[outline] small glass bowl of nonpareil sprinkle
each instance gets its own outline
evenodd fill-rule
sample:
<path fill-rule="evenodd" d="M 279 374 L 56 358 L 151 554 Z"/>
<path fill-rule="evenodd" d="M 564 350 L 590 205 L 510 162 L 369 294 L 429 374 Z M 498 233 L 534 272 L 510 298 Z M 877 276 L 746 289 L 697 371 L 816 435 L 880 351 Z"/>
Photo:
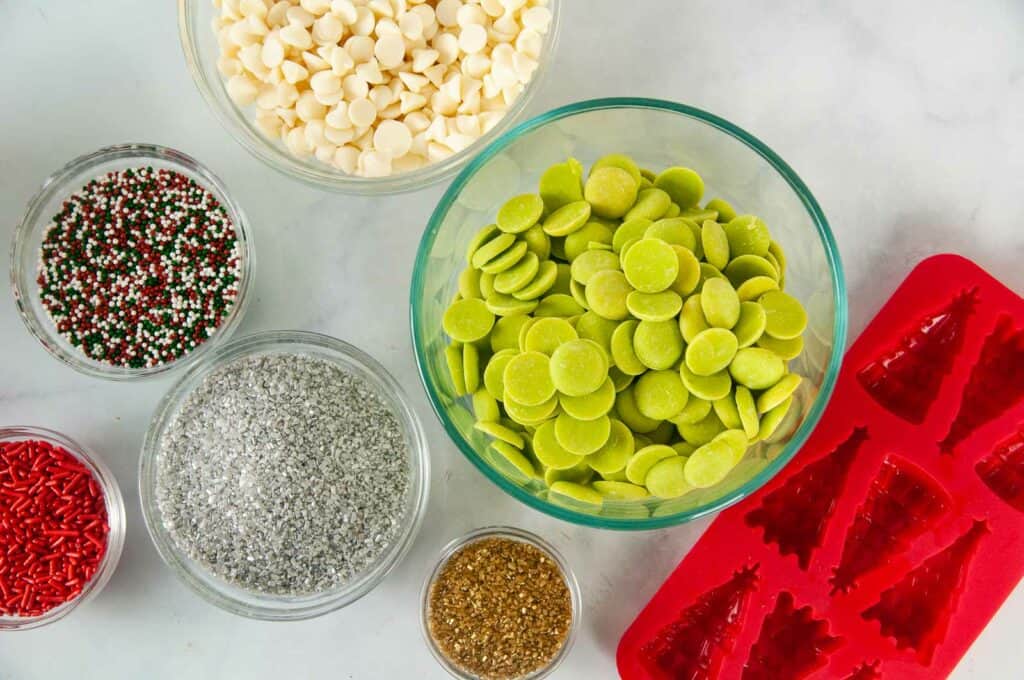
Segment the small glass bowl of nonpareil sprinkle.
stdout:
<path fill-rule="evenodd" d="M 443 550 L 437 564 L 428 577 L 422 591 L 422 629 L 429 649 L 440 665 L 454 677 L 464 680 L 537 680 L 548 676 L 561 664 L 572 646 L 581 618 L 581 599 L 578 583 L 567 563 L 554 547 L 536 535 L 517 528 L 499 526 L 479 529 L 449 543 Z"/>
<path fill-rule="evenodd" d="M 243 316 L 254 265 L 248 224 L 243 213 L 217 177 L 191 157 L 174 150 L 153 145 L 127 144 L 107 147 L 74 160 L 48 178 L 30 202 L 11 244 L 11 284 L 17 307 L 28 329 L 53 356 L 84 374 L 115 380 L 130 380 L 148 377 L 193 362 L 229 336 Z"/>
<path fill-rule="evenodd" d="M 97 456 L 78 443 L 54 431 L 36 427 L 0 426 L 0 547 L 0 631 L 24 630 L 40 627 L 63 618 L 102 591 L 118 565 L 125 538 L 125 511 L 122 496 L 113 474 Z"/>
<path fill-rule="evenodd" d="M 307 619 L 349 605 L 376 587 L 409 550 L 425 511 L 429 478 L 428 446 L 420 423 L 398 383 L 374 359 L 345 342 L 310 332 L 276 331 L 255 334 L 229 342 L 192 366 L 161 402 L 144 441 L 139 473 L 141 503 L 146 525 L 161 557 L 190 588 L 212 603 L 235 614 L 267 620 Z"/>

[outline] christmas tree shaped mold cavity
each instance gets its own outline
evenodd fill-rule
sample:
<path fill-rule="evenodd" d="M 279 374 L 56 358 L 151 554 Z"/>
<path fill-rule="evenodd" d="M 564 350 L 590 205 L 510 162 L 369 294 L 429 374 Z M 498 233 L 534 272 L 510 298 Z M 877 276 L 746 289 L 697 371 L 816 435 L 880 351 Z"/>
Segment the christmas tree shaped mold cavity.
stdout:
<path fill-rule="evenodd" d="M 783 591 L 778 596 L 774 610 L 765 618 L 757 641 L 754 645 L 742 674 L 742 680 L 800 680 L 827 663 L 827 658 L 842 642 L 840 638 L 829 635 L 827 622 L 814 618 L 810 606 L 795 609 L 793 594 Z"/>
<path fill-rule="evenodd" d="M 712 680 L 718 677 L 718 670 L 724 657 L 731 652 L 735 638 L 741 626 L 749 594 L 755 589 L 757 581 L 757 565 L 738 570 L 730 580 L 706 592 L 680 614 L 679 618 L 663 628 L 652 641 L 644 645 L 640 650 L 642 664 L 653 680 L 675 680 L 682 677 L 688 680 Z"/>
<path fill-rule="evenodd" d="M 945 307 L 920 319 L 911 332 L 900 339 L 896 345 L 860 370 L 856 376 L 863 388 L 880 404 L 894 414 L 914 424 L 923 423 L 928 410 L 939 394 L 942 382 L 951 369 L 962 346 L 967 322 L 976 301 L 976 289 L 961 292 Z"/>
<path fill-rule="evenodd" d="M 1017 432 L 1003 441 L 986 457 L 977 463 L 975 470 L 979 476 L 989 489 L 1016 510 L 1024 513 L 1024 424 Z"/>
<path fill-rule="evenodd" d="M 810 463 L 787 479 L 782 485 L 764 497 L 761 506 L 748 513 L 745 518 L 747 526 L 764 528 L 763 541 L 777 543 L 782 555 L 795 554 L 802 569 L 807 570 L 812 553 L 820 544 L 822 535 L 844 485 L 848 471 L 861 445 L 867 438 L 867 429 L 857 427 L 849 437 L 830 453 Z"/>
<path fill-rule="evenodd" d="M 859 576 L 885 563 L 888 558 L 908 545 L 911 540 L 933 526 L 938 518 L 949 506 L 949 495 L 926 473 L 910 463 L 894 456 L 888 456 L 883 462 L 879 472 L 872 482 L 865 500 L 859 508 L 853 523 L 846 536 L 840 561 L 830 582 L 833 587 L 832 593 L 851 590 Z"/>
<path fill-rule="evenodd" d="M 1010 315 L 1003 315 L 985 341 L 978 360 L 971 372 L 968 382 L 964 388 L 958 412 L 947 434 L 939 445 L 943 453 L 952 453 L 954 448 L 981 427 L 1004 413 L 1024 399 L 1024 331 L 1015 328 Z"/>
<path fill-rule="evenodd" d="M 882 635 L 894 638 L 898 648 L 913 648 L 917 653 L 919 661 L 926 665 L 930 663 L 935 648 L 943 636 L 962 590 L 969 564 L 981 538 L 989 532 L 985 521 L 975 521 L 970 529 L 946 548 L 930 557 L 881 594 L 879 601 L 861 614 L 864 619 L 878 621 Z"/>

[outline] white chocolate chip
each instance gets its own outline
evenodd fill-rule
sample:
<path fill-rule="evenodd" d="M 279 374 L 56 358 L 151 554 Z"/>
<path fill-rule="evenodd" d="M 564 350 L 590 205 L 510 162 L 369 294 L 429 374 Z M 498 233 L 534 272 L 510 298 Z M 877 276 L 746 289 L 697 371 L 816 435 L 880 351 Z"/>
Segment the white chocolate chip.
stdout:
<path fill-rule="evenodd" d="M 333 161 L 333 164 L 347 174 L 355 174 L 359 155 L 359 150 L 352 146 L 345 145 L 337 148 Z"/>
<path fill-rule="evenodd" d="M 325 70 L 314 74 L 310 79 L 310 86 L 314 92 L 329 93 L 340 91 L 342 84 L 342 79 L 331 70 Z"/>
<path fill-rule="evenodd" d="M 273 139 L 279 136 L 282 127 L 282 123 L 281 119 L 271 112 L 262 112 L 255 118 L 255 124 L 259 131 L 266 136 Z"/>
<path fill-rule="evenodd" d="M 548 8 L 540 6 L 535 6 L 522 11 L 521 16 L 524 27 L 529 28 L 542 33 L 547 31 L 552 18 L 551 12 Z"/>
<path fill-rule="evenodd" d="M 355 99 L 364 98 L 368 95 L 369 87 L 366 81 L 355 74 L 350 74 L 343 79 L 342 83 L 342 87 L 345 97 L 350 103 Z"/>
<path fill-rule="evenodd" d="M 338 145 L 347 144 L 353 140 L 355 131 L 354 128 L 349 127 L 348 129 L 338 129 L 330 126 L 326 126 L 324 131 L 324 135 L 327 140 L 333 144 Z"/>
<path fill-rule="evenodd" d="M 368 6 L 377 16 L 390 18 L 394 17 L 394 9 L 389 1 L 390 0 L 370 0 Z"/>
<path fill-rule="evenodd" d="M 332 70 L 337 76 L 344 76 L 351 72 L 355 63 L 348 51 L 343 46 L 334 46 L 328 60 Z"/>
<path fill-rule="evenodd" d="M 424 74 L 435 87 L 439 87 L 442 83 L 447 70 L 447 68 L 443 65 L 439 64 L 429 68 L 424 71 Z"/>
<path fill-rule="evenodd" d="M 435 10 L 438 23 L 442 26 L 449 27 L 457 25 L 457 17 L 458 11 L 463 4 L 459 0 L 440 0 L 437 5 Z"/>
<path fill-rule="evenodd" d="M 348 109 L 348 115 L 354 125 L 358 127 L 363 127 L 372 125 L 377 115 L 377 110 L 373 103 L 367 98 L 360 98 L 350 102 Z"/>
<path fill-rule="evenodd" d="M 406 125 L 393 120 L 385 120 L 378 125 L 374 134 L 374 145 L 376 149 L 385 151 L 393 158 L 401 157 L 409 152 L 412 142 L 412 133 Z"/>
<path fill-rule="evenodd" d="M 261 50 L 261 59 L 265 66 L 272 68 L 281 65 L 284 60 L 285 54 L 285 48 L 276 31 L 269 34 L 263 43 Z"/>
<path fill-rule="evenodd" d="M 356 64 L 364 63 L 373 58 L 375 45 L 374 40 L 368 36 L 353 36 L 344 43 L 344 47 Z"/>
<path fill-rule="evenodd" d="M 267 13 L 266 20 L 269 26 L 277 28 L 285 26 L 288 22 L 286 13 L 291 5 L 287 0 L 281 0 L 272 6 Z"/>
<path fill-rule="evenodd" d="M 375 57 L 366 63 L 357 65 L 355 70 L 356 74 L 368 83 L 373 84 L 381 84 L 387 82 Z"/>
<path fill-rule="evenodd" d="M 402 72 L 398 74 L 400 80 L 408 90 L 414 93 L 419 93 L 430 81 L 424 76 L 413 73 Z"/>
<path fill-rule="evenodd" d="M 333 106 L 334 105 L 341 101 L 344 96 L 344 92 L 340 90 L 333 92 L 314 92 L 314 96 L 317 101 L 327 107 Z"/>
<path fill-rule="evenodd" d="M 239 105 L 247 105 L 254 102 L 259 93 L 260 89 L 257 81 L 246 75 L 237 75 L 230 78 L 227 82 L 226 89 L 230 97 Z"/>
<path fill-rule="evenodd" d="M 359 17 L 355 6 L 351 0 L 333 0 L 331 3 L 331 11 L 340 18 L 345 25 L 350 25 L 355 23 Z"/>
<path fill-rule="evenodd" d="M 328 126 L 338 129 L 348 129 L 352 128 L 352 123 L 348 116 L 348 106 L 347 102 L 341 101 L 325 116 L 325 121 Z"/>
<path fill-rule="evenodd" d="M 434 49 L 415 49 L 412 53 L 413 57 L 412 70 L 418 73 L 424 72 L 430 67 L 437 62 L 439 55 L 438 51 Z"/>
<path fill-rule="evenodd" d="M 268 13 L 267 5 L 261 0 L 240 0 L 239 5 L 239 10 L 243 16 L 256 16 L 264 19 Z"/>
<path fill-rule="evenodd" d="M 366 7 L 361 6 L 356 8 L 357 14 L 357 19 L 351 26 L 351 31 L 356 35 L 368 36 L 372 33 L 376 22 L 376 19 L 372 11 Z"/>
<path fill-rule="evenodd" d="M 444 160 L 452 155 L 452 150 L 443 144 L 436 142 L 430 142 L 428 145 L 428 159 L 434 163 Z"/>
<path fill-rule="evenodd" d="M 401 35 L 389 35 L 382 36 L 378 39 L 374 47 L 374 54 L 381 66 L 387 69 L 395 68 L 403 62 L 405 57 L 405 44 Z"/>
<path fill-rule="evenodd" d="M 306 91 L 301 94 L 298 101 L 295 106 L 295 110 L 299 118 L 303 121 L 322 120 L 328 108 L 317 101 L 312 91 Z"/>
<path fill-rule="evenodd" d="M 477 79 L 481 78 L 488 73 L 491 67 L 491 59 L 482 53 L 476 53 L 474 54 L 469 54 L 462 62 L 463 73 L 468 76 Z"/>
<path fill-rule="evenodd" d="M 515 42 L 515 50 L 534 59 L 539 59 L 543 44 L 543 39 L 541 35 L 532 29 L 526 29 L 520 33 Z"/>
<path fill-rule="evenodd" d="M 292 106 L 298 101 L 299 93 L 295 85 L 285 82 L 287 83 L 280 83 L 276 86 L 278 99 L 281 103 L 281 107 L 288 107 Z"/>
<path fill-rule="evenodd" d="M 239 60 L 231 57 L 220 57 L 217 63 L 218 71 L 224 76 L 228 78 L 243 73 L 243 66 Z"/>
<path fill-rule="evenodd" d="M 517 35 L 520 31 L 519 25 L 512 14 L 506 14 L 494 22 L 493 29 L 497 32 L 508 35 Z"/>
<path fill-rule="evenodd" d="M 330 0 L 300 0 L 301 7 L 315 16 L 320 16 L 326 13 L 330 8 Z"/>
<path fill-rule="evenodd" d="M 305 134 L 304 126 L 296 126 L 287 132 L 286 140 L 286 144 L 289 150 L 295 155 L 301 157 L 308 156 L 312 150 L 307 141 Z"/>
<path fill-rule="evenodd" d="M 418 169 L 426 165 L 427 161 L 424 157 L 410 153 L 399 158 L 395 158 L 392 163 L 392 171 L 395 173 L 403 173 Z"/>
<path fill-rule="evenodd" d="M 481 26 L 487 23 L 488 17 L 485 11 L 479 5 L 467 4 L 459 8 L 456 18 L 456 22 L 460 27 L 464 28 L 469 25 L 476 24 Z"/>
<path fill-rule="evenodd" d="M 396 22 L 389 18 L 381 19 L 376 25 L 374 31 L 375 35 L 379 38 L 388 35 L 401 35 L 401 32 Z"/>
<path fill-rule="evenodd" d="M 333 14 L 327 14 L 317 19 L 314 24 L 312 36 L 317 43 L 323 45 L 335 45 L 344 35 L 345 27 L 340 18 Z"/>
<path fill-rule="evenodd" d="M 504 112 L 496 111 L 481 112 L 478 117 L 481 125 L 481 131 L 484 135 L 496 126 L 504 116 Z"/>
<path fill-rule="evenodd" d="M 316 19 L 315 15 L 300 6 L 293 6 L 287 9 L 286 16 L 289 24 L 295 24 L 305 28 L 311 27 Z"/>
<path fill-rule="evenodd" d="M 399 20 L 399 27 L 401 32 L 404 37 L 410 40 L 415 40 L 423 37 L 423 21 L 420 15 L 416 13 L 409 12 L 402 15 Z"/>
<path fill-rule="evenodd" d="M 385 85 L 377 85 L 370 90 L 368 97 L 374 104 L 378 111 L 385 109 L 395 101 L 395 97 L 390 88 Z"/>
<path fill-rule="evenodd" d="M 312 38 L 307 30 L 302 25 L 295 23 L 291 23 L 280 30 L 280 38 L 283 43 L 300 50 L 309 50 L 314 44 Z"/>
<path fill-rule="evenodd" d="M 391 157 L 385 152 L 374 150 L 366 150 L 361 153 L 359 159 L 359 165 L 365 177 L 382 177 L 390 175 L 392 172 Z"/>
<path fill-rule="evenodd" d="M 332 163 L 336 149 L 335 145 L 325 143 L 316 147 L 314 155 L 321 163 Z"/>
<path fill-rule="evenodd" d="M 457 58 L 459 53 L 459 43 L 456 35 L 448 32 L 443 32 L 435 36 L 431 43 L 432 47 L 438 52 L 438 63 L 446 65 L 453 63 Z"/>
<path fill-rule="evenodd" d="M 505 9 L 499 0 L 481 0 L 481 7 L 490 17 L 495 18 L 500 17 L 505 11 Z"/>
<path fill-rule="evenodd" d="M 468 54 L 474 54 L 480 52 L 487 44 L 488 35 L 486 30 L 481 24 L 470 24 L 463 27 L 459 35 L 458 41 L 459 47 L 462 51 Z"/>
<path fill-rule="evenodd" d="M 404 92 L 399 95 L 400 103 L 400 112 L 403 114 L 409 114 L 423 108 L 427 103 L 427 98 L 420 94 L 412 92 Z M 409 122 L 407 118 L 406 122 Z"/>

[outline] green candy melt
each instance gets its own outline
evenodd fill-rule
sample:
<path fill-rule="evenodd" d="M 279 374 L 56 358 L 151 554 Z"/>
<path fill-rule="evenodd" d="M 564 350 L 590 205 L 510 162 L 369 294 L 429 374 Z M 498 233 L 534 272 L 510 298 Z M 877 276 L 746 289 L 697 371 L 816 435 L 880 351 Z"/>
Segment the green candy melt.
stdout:
<path fill-rule="evenodd" d="M 505 393 L 508 397 L 526 406 L 536 406 L 542 404 L 555 395 L 556 388 L 551 374 L 549 357 L 539 352 L 524 352 L 512 358 L 506 365 L 503 374 L 503 381 Z"/>
<path fill-rule="evenodd" d="M 596 452 L 608 441 L 611 431 L 611 420 L 606 416 L 602 416 L 596 419 L 585 421 L 574 418 L 566 413 L 561 413 L 555 420 L 554 432 L 557 442 L 567 451 L 574 454 L 585 456 Z"/>
<path fill-rule="evenodd" d="M 613 219 L 623 217 L 636 201 L 638 192 L 638 183 L 630 173 L 618 167 L 610 166 L 605 166 L 592 171 L 584 187 L 584 198 L 593 208 L 593 213 L 600 217 Z"/>
<path fill-rule="evenodd" d="M 581 339 L 564 342 L 554 350 L 550 362 L 550 379 L 559 392 L 568 396 L 581 396 L 593 393 L 600 388 L 608 376 L 608 359 L 603 349 L 593 341 Z"/>
<path fill-rule="evenodd" d="M 752 390 L 763 390 L 772 386 L 781 379 L 785 371 L 784 362 L 775 354 L 769 350 L 761 348 L 748 348 L 739 349 L 729 367 L 729 373 L 736 382 L 747 387 Z"/>
<path fill-rule="evenodd" d="M 699 174 L 691 169 L 683 167 L 673 167 L 665 170 L 655 177 L 654 186 L 663 190 L 670 196 L 672 202 L 676 204 L 682 209 L 687 209 L 697 205 L 703 195 L 704 187 L 703 181 Z"/>
<path fill-rule="evenodd" d="M 476 342 L 486 337 L 493 327 L 495 322 L 495 316 L 484 301 L 477 298 L 458 300 L 450 306 L 443 316 L 442 323 L 444 331 L 455 341 L 466 343 Z"/>
<path fill-rule="evenodd" d="M 637 408 L 646 417 L 655 420 L 668 420 L 682 411 L 687 402 L 689 395 L 678 373 L 670 370 L 645 372 L 635 383 L 634 392 Z"/>
<path fill-rule="evenodd" d="M 522 194 L 509 200 L 499 209 L 496 219 L 496 224 L 501 231 L 508 233 L 517 234 L 527 231 L 539 221 L 544 211 L 544 202 L 540 196 L 533 194 Z"/>
<path fill-rule="evenodd" d="M 644 293 L 656 293 L 666 290 L 675 282 L 679 269 L 679 260 L 674 251 L 668 243 L 656 238 L 643 238 L 629 248 L 622 259 L 622 268 L 629 283 L 634 289 Z"/>

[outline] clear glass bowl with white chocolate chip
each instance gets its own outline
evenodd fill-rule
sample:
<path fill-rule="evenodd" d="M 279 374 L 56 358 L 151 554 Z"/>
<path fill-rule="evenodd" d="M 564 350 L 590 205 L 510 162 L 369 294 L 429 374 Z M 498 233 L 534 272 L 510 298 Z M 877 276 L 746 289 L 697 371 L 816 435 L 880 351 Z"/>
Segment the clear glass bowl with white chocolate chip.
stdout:
<path fill-rule="evenodd" d="M 199 90 L 224 126 L 243 147 L 273 168 L 310 184 L 344 193 L 385 194 L 415 190 L 449 177 L 517 120 L 540 85 L 557 42 L 561 0 L 204 0 L 178 0 L 180 37 L 186 61 Z"/>

